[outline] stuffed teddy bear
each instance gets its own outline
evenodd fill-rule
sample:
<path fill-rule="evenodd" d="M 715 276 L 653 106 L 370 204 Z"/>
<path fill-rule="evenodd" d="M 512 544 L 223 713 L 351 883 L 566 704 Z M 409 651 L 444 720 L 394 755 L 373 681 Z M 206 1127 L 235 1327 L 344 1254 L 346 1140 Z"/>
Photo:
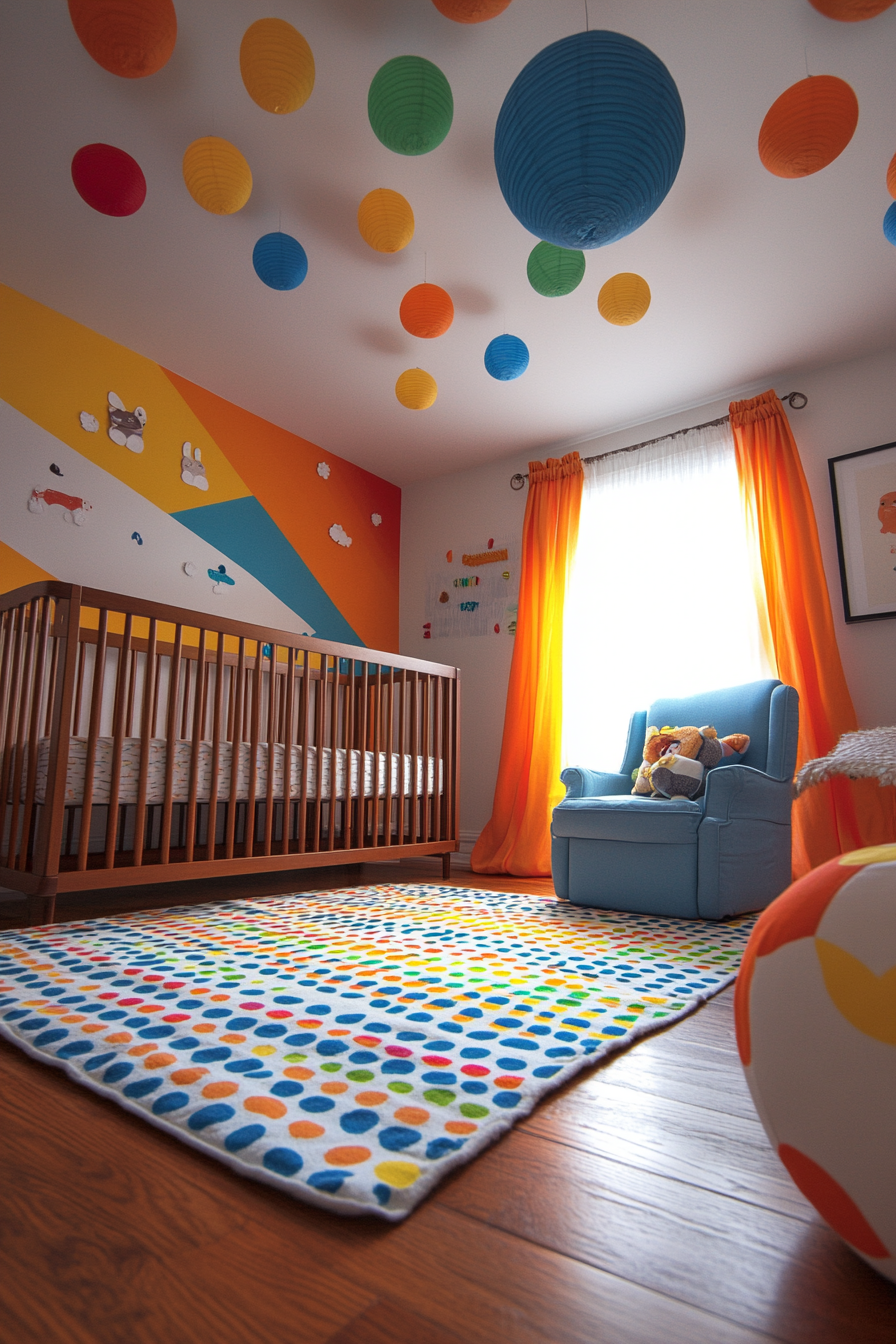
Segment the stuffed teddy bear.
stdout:
<path fill-rule="evenodd" d="M 744 754 L 749 747 L 750 737 L 745 734 L 731 734 L 719 740 L 714 727 L 708 725 L 698 729 L 692 726 L 680 727 L 648 728 L 641 768 L 635 773 L 633 795 L 668 798 L 681 797 L 692 799 L 698 796 L 703 788 L 705 772 L 726 757 Z"/>

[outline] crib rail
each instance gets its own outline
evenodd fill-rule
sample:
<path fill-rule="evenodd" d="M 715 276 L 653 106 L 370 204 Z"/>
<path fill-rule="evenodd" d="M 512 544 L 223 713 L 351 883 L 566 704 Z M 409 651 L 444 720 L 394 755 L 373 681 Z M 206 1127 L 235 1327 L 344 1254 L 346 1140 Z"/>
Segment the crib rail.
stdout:
<path fill-rule="evenodd" d="M 325 641 L 74 585 L 46 581 L 0 596 L 0 885 L 17 887 L 36 897 L 51 897 L 57 891 L 335 863 L 425 853 L 449 854 L 458 847 L 458 786 L 459 682 L 456 668 Z"/>

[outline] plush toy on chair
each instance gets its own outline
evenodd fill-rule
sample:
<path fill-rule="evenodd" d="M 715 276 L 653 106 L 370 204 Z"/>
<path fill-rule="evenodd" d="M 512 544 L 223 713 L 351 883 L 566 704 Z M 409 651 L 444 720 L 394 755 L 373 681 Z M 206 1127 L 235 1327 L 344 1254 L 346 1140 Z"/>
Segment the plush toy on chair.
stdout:
<path fill-rule="evenodd" d="M 579 904 L 653 915 L 719 919 L 766 907 L 791 881 L 791 783 L 795 765 L 799 714 L 797 691 L 777 681 L 767 680 L 682 698 L 660 700 L 632 717 L 625 757 L 618 773 L 575 766 L 562 771 L 567 796 L 552 812 L 552 874 L 557 894 Z M 713 724 L 714 729 L 678 728 L 648 735 L 647 724 Z M 646 780 L 638 769 L 645 738 Z M 633 775 L 642 776 L 632 793 Z"/>
<path fill-rule="evenodd" d="M 738 733 L 719 739 L 714 727 L 664 727 L 661 731 L 652 726 L 647 730 L 642 764 L 637 773 L 632 794 L 666 798 L 681 797 L 693 798 L 699 796 L 703 789 L 705 772 L 726 758 L 741 757 L 748 749 L 750 741 L 748 734 Z"/>

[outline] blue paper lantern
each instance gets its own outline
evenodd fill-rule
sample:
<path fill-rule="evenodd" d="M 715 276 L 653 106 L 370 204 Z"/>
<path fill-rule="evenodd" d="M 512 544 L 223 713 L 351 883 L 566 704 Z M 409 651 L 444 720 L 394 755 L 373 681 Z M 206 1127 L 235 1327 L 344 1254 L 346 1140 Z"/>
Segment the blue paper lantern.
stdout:
<path fill-rule="evenodd" d="M 644 45 L 616 32 L 596 31 L 572 35 L 545 48 L 524 67 L 506 95 L 496 126 L 494 155 L 499 184 L 512 214 L 533 234 L 562 248 L 591 249 L 620 240 L 641 226 L 659 207 L 673 184 L 681 162 L 685 138 L 684 112 L 676 85 L 662 61 Z"/>
<path fill-rule="evenodd" d="M 886 238 L 891 244 L 896 245 L 896 201 L 888 209 L 885 214 L 883 222 L 883 231 Z"/>
<path fill-rule="evenodd" d="M 253 266 L 258 276 L 265 284 L 273 289 L 284 291 L 297 288 L 307 276 L 308 260 L 304 249 L 296 239 L 280 230 L 263 235 L 257 242 L 253 250 Z"/>
<path fill-rule="evenodd" d="M 508 381 L 516 379 L 526 371 L 529 363 L 529 351 L 525 343 L 518 337 L 506 333 L 493 339 L 488 345 L 485 352 L 484 361 L 487 372 L 494 378 L 501 381 Z"/>

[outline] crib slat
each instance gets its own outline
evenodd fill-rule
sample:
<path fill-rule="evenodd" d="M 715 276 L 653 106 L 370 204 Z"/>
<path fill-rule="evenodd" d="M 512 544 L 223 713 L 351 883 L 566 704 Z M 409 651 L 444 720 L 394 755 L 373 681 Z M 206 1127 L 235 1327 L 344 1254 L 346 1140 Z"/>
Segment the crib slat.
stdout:
<path fill-rule="evenodd" d="M 206 860 L 214 859 L 217 825 L 218 788 L 221 742 L 221 726 L 224 684 L 225 655 L 223 633 L 217 633 L 217 656 L 215 666 L 215 683 L 212 731 L 212 745 L 211 774 L 209 791 Z"/>
<path fill-rule="evenodd" d="M 28 737 L 27 777 L 22 828 L 22 841 L 19 858 L 19 867 L 23 872 L 27 867 L 32 818 L 34 814 L 34 802 L 36 787 L 38 745 L 41 711 L 41 693 L 43 685 L 51 618 L 51 603 L 49 598 L 36 599 L 34 620 L 40 611 L 40 628 L 34 673 L 32 680 L 32 701 Z"/>
<path fill-rule="evenodd" d="M 202 740 L 205 714 L 206 680 L 206 650 L 207 632 L 204 625 L 199 629 L 199 644 L 196 667 L 192 722 L 190 776 L 186 813 L 185 862 L 189 863 L 193 861 L 196 836 L 196 808 L 198 789 L 200 746 Z"/>
<path fill-rule="evenodd" d="M 246 828 L 244 851 L 245 856 L 253 856 L 255 851 L 257 782 L 257 764 L 260 729 L 262 691 L 261 674 L 261 641 L 255 641 L 255 656 L 250 683 L 251 697 L 247 801 Z"/>
<path fill-rule="evenodd" d="M 125 618 L 124 634 L 120 648 L 116 680 L 115 705 L 113 727 L 113 749 L 104 864 L 107 869 L 115 866 L 114 859 L 119 826 L 119 803 L 121 771 L 126 719 L 128 689 L 130 681 L 130 666 L 132 654 L 132 616 L 129 612 Z"/>
<path fill-rule="evenodd" d="M 2 733 L 2 772 L 0 776 L 0 839 L 5 833 L 4 829 L 9 803 L 10 784 L 15 748 L 14 725 L 21 683 L 20 662 L 24 621 L 24 603 L 9 612 L 5 630 L 2 706 L 3 710 Z M 9 867 L 13 842 L 13 835 L 11 829 L 9 843 L 4 855 L 4 866 Z"/>
<path fill-rule="evenodd" d="M 280 847 L 280 853 L 289 853 L 292 807 L 293 760 L 294 729 L 293 722 L 295 691 L 296 661 L 296 649 L 291 646 L 287 649 L 286 680 L 284 695 L 284 707 L 281 731 L 280 735 L 284 744 L 282 833 Z"/>
<path fill-rule="evenodd" d="M 98 635 L 95 650 L 90 716 L 88 726 L 86 762 L 77 861 L 77 870 L 86 871 L 92 815 L 96 750 L 100 732 L 106 664 L 108 616 L 108 610 L 104 608 L 99 611 Z"/>
<path fill-rule="evenodd" d="M 142 867 L 146 816 L 146 802 L 153 715 L 153 704 L 152 689 L 155 679 L 155 667 L 157 656 L 157 621 L 152 617 L 150 624 L 148 647 L 145 656 L 143 686 L 143 696 L 140 757 L 135 825 L 133 844 L 133 865 Z M 137 660 L 135 655 L 133 662 L 135 666 Z"/>
<path fill-rule="evenodd" d="M 160 846 L 160 862 L 166 866 L 170 860 L 170 852 L 173 805 L 173 787 L 178 718 L 178 706 L 182 674 L 183 652 L 183 625 L 176 622 L 174 644 L 172 649 L 168 685 L 168 703 L 166 719 L 166 761 Z M 186 701 L 187 689 L 185 681 L 184 696 Z"/>
<path fill-rule="evenodd" d="M 311 734 L 309 728 L 312 713 L 310 704 L 311 686 L 310 654 L 306 649 L 303 654 L 302 688 L 301 699 L 301 730 L 298 737 L 302 747 L 300 767 L 301 777 L 298 822 L 297 845 L 299 853 L 304 853 L 306 849 L 307 833 L 308 778 L 310 768 Z"/>
<path fill-rule="evenodd" d="M 236 813 L 237 809 L 237 784 L 239 752 L 243 737 L 243 722 L 246 666 L 245 668 L 245 638 L 239 637 L 238 658 L 235 674 L 236 683 L 233 695 L 233 710 L 232 727 L 229 734 L 231 753 L 231 774 L 225 833 L 225 858 L 232 858 L 234 854 Z"/>
<path fill-rule="evenodd" d="M 267 784 L 265 800 L 265 819 L 263 849 L 264 855 L 270 855 L 272 838 L 274 785 L 275 747 L 276 673 L 277 646 L 272 644 L 267 675 L 268 699 L 267 728 Z M 259 663 L 261 667 L 260 677 L 263 678 L 263 654 L 259 651 Z"/>
<path fill-rule="evenodd" d="M 333 674 L 330 711 L 330 803 L 328 823 L 328 850 L 335 849 L 338 779 L 337 755 L 340 682 L 340 659 L 334 655 L 333 666 Z M 319 784 L 319 792 L 322 791 L 322 778 Z"/>
<path fill-rule="evenodd" d="M 28 605 L 28 613 L 24 621 L 27 631 L 15 733 L 15 743 L 12 772 L 13 786 L 12 806 L 10 816 L 10 841 L 8 855 L 8 867 L 22 866 L 16 863 L 17 844 L 21 845 L 20 856 L 23 851 L 27 853 L 28 837 L 24 830 L 19 841 L 19 819 L 22 802 L 23 771 L 28 743 L 26 727 L 31 700 L 34 693 L 34 666 L 38 632 L 38 616 L 39 600 L 32 600 Z"/>

